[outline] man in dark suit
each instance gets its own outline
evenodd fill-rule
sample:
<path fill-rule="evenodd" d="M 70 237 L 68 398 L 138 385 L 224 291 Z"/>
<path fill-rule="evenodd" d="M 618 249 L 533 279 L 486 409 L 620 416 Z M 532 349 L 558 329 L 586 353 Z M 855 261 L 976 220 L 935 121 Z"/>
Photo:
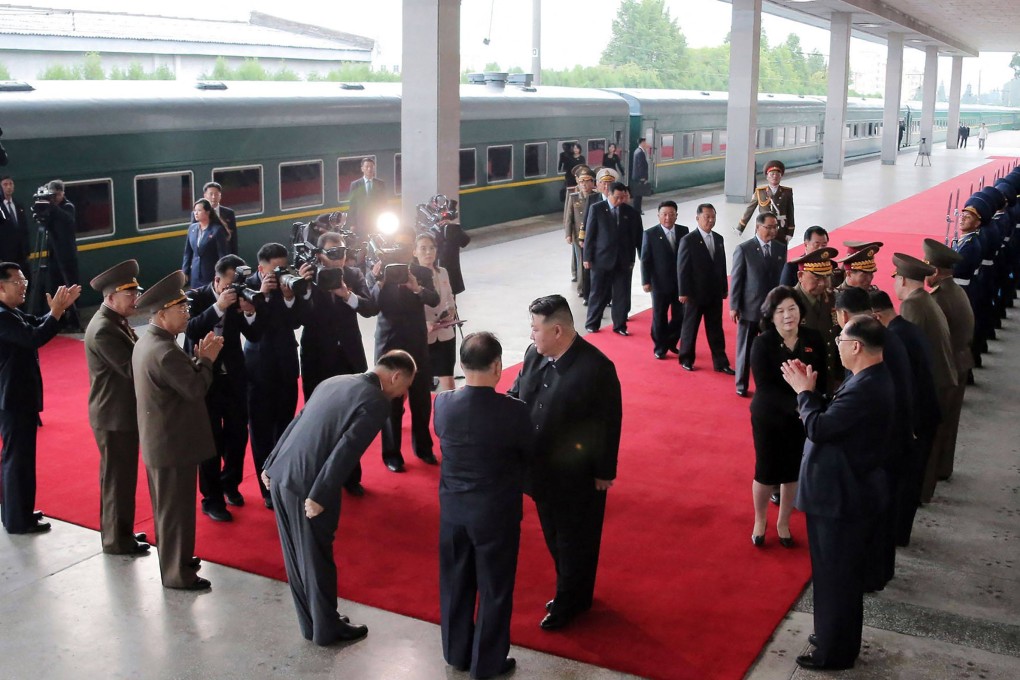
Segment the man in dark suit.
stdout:
<path fill-rule="evenodd" d="M 145 555 L 151 547 L 134 533 L 139 447 L 136 402 L 132 369 L 132 355 L 137 336 L 128 321 L 141 290 L 137 278 L 139 266 L 136 260 L 127 260 L 94 277 L 90 284 L 93 289 L 103 294 L 103 303 L 87 325 L 84 344 L 90 380 L 89 405 L 89 419 L 100 454 L 100 529 L 103 552 L 110 554 Z"/>
<path fill-rule="evenodd" d="M 363 177 L 351 182 L 347 226 L 357 234 L 360 240 L 364 240 L 376 230 L 376 220 L 386 204 L 388 195 L 385 182 L 376 177 L 376 161 L 370 157 L 364 157 L 361 162 Z"/>
<path fill-rule="evenodd" d="M 195 345 L 210 332 L 223 337 L 224 346 L 213 366 L 214 378 L 205 399 L 216 447 L 217 455 L 202 462 L 199 468 L 199 488 L 202 494 L 202 512 L 215 521 L 229 521 L 233 518 L 225 505 L 242 506 L 245 501 L 238 488 L 243 476 L 244 456 L 248 441 L 247 374 L 240 335 L 252 341 L 260 340 L 261 322 L 254 303 L 238 295 L 233 287 L 238 269 L 246 267 L 244 260 L 237 256 L 227 254 L 216 263 L 213 283 L 189 292 L 192 310 L 185 334 L 184 351 L 192 355 Z"/>
<path fill-rule="evenodd" d="M 689 371 L 694 370 L 696 336 L 703 316 L 705 323 L 705 330 L 712 354 L 714 369 L 725 374 L 734 375 L 725 352 L 725 339 L 722 326 L 722 301 L 727 297 L 728 287 L 723 238 L 712 231 L 716 221 L 716 210 L 710 203 L 698 205 L 696 217 L 698 228 L 682 238 L 678 250 L 678 299 L 684 306 L 684 315 L 680 346 L 679 362 L 682 368 Z"/>
<path fill-rule="evenodd" d="M 41 513 L 34 511 L 36 491 L 36 440 L 40 413 L 43 409 L 43 385 L 39 365 L 38 348 L 51 340 L 58 331 L 61 317 L 80 295 L 80 286 L 58 287 L 54 295 L 45 297 L 51 312 L 39 318 L 16 309 L 24 304 L 29 282 L 17 263 L 3 262 L 0 266 L 0 439 L 2 446 L 0 453 L 0 519 L 8 533 L 38 533 L 50 530 L 49 522 L 41 522 Z"/>
<path fill-rule="evenodd" d="M 806 515 L 813 581 L 815 634 L 808 640 L 816 646 L 812 653 L 797 657 L 797 664 L 808 669 L 851 669 L 860 651 L 863 620 L 863 588 L 865 547 L 875 514 L 888 504 L 882 464 L 888 456 L 891 439 L 895 387 L 881 356 L 887 330 L 872 317 L 859 316 L 849 320 L 838 339 L 842 364 L 852 373 L 828 402 L 814 390 L 816 374 L 799 362 L 787 362 L 783 367 L 784 377 L 798 395 L 798 404 L 807 435 L 796 504 Z"/>
<path fill-rule="evenodd" d="M 683 319 L 683 307 L 678 298 L 677 287 L 677 250 L 680 239 L 690 232 L 686 226 L 676 224 L 678 208 L 674 201 L 668 200 L 660 203 L 658 207 L 659 224 L 644 231 L 641 249 L 641 277 L 644 291 L 651 293 L 653 313 L 651 331 L 655 359 L 665 359 L 668 351 L 677 354 Z"/>
<path fill-rule="evenodd" d="M 729 303 L 731 320 L 738 324 L 736 347 L 736 375 L 735 380 L 736 394 L 745 398 L 748 393 L 751 348 L 755 337 L 760 333 L 761 307 L 767 294 L 779 284 L 779 277 L 786 260 L 787 245 L 776 239 L 779 224 L 777 218 L 772 213 L 759 213 L 756 219 L 755 238 L 742 243 L 734 251 L 731 279 Z"/>
<path fill-rule="evenodd" d="M 288 579 L 303 636 L 318 645 L 361 639 L 368 631 L 365 625 L 353 625 L 337 612 L 337 574 L 333 546 L 341 509 L 341 487 L 354 466 L 379 432 L 389 413 L 389 403 L 406 393 L 416 369 L 413 359 L 406 352 L 394 351 L 381 356 L 372 372 L 334 377 L 323 381 L 280 439 L 260 474 L 260 479 L 271 491 Z"/>
<path fill-rule="evenodd" d="M 468 335 L 461 346 L 460 358 L 466 379 L 466 387 L 436 396 L 434 425 L 443 451 L 439 491 L 440 507 L 440 595 L 443 650 L 447 663 L 461 670 L 470 670 L 472 678 L 486 678 L 508 672 L 516 663 L 507 656 L 510 646 L 510 626 L 522 514 L 523 483 L 526 467 L 533 453 L 532 424 L 526 404 L 494 391 L 502 374 L 502 347 L 494 335 L 484 332 Z"/>
<path fill-rule="evenodd" d="M 286 267 L 288 263 L 287 249 L 277 242 L 262 245 L 258 252 L 258 269 L 245 283 L 251 289 L 258 290 L 264 295 L 266 303 L 259 312 L 261 329 L 258 340 L 248 339 L 244 347 L 245 366 L 248 380 L 247 395 L 251 449 L 256 471 L 263 469 L 264 463 L 293 417 L 297 406 L 299 367 L 297 346 L 294 330 L 300 326 L 300 310 L 304 301 L 296 297 L 292 289 L 282 284 L 273 272 L 279 267 Z M 272 509 L 272 500 L 268 490 L 258 478 L 265 507 Z"/>
<path fill-rule="evenodd" d="M 238 255 L 238 237 L 235 211 L 228 207 L 221 205 L 222 193 L 222 186 L 216 182 L 207 182 L 203 188 L 203 197 L 208 200 L 219 217 L 221 222 L 226 229 L 227 236 L 228 253 Z"/>
<path fill-rule="evenodd" d="M 546 630 L 560 629 L 592 606 L 607 494 L 615 479 L 622 420 L 622 394 L 614 364 L 597 349 L 577 335 L 569 306 L 562 296 L 554 295 L 537 299 L 529 306 L 533 345 L 527 350 L 521 371 L 508 394 L 524 401 L 529 407 L 535 433 L 535 458 L 524 489 L 535 501 L 545 540 L 556 567 L 557 581 L 555 598 L 546 605 L 548 613 L 539 625 Z"/>
<path fill-rule="evenodd" d="M 611 186 L 608 200 L 594 204 L 589 211 L 586 222 L 583 256 L 583 266 L 591 272 L 591 285 L 590 302 L 585 325 L 588 332 L 597 332 L 601 326 L 603 313 L 610 300 L 614 302 L 611 311 L 614 332 L 624 336 L 628 336 L 627 323 L 631 302 L 631 290 L 632 272 L 642 242 L 642 225 L 638 212 L 626 203 L 627 187 L 618 181 Z"/>
<path fill-rule="evenodd" d="M 77 221 L 75 205 L 65 198 L 65 185 L 61 179 L 50 181 L 47 187 L 51 196 L 51 208 L 48 212 L 45 221 L 47 232 L 48 268 L 51 291 L 60 286 L 73 286 L 79 284 L 79 271 L 76 239 Z M 72 305 L 64 318 L 64 327 L 72 331 L 83 332 L 76 306 Z"/>
<path fill-rule="evenodd" d="M 820 226 L 815 225 L 808 228 L 804 234 L 804 249 L 803 256 L 828 246 L 829 238 L 827 230 Z M 780 279 L 780 285 L 784 285 L 792 287 L 797 286 L 799 278 L 798 275 L 799 270 L 798 264 L 788 261 L 784 267 Z"/>
<path fill-rule="evenodd" d="M 649 179 L 650 159 L 651 147 L 645 137 L 638 140 L 638 145 L 632 155 L 631 178 L 631 189 L 633 196 L 633 206 L 639 215 L 643 215 L 642 203 L 647 187 Z"/>
<path fill-rule="evenodd" d="M 368 369 L 358 316 L 371 317 L 379 313 L 360 268 L 345 266 L 347 251 L 343 244 L 343 236 L 334 232 L 328 232 L 318 236 L 317 247 L 326 251 L 317 255 L 320 265 L 330 269 L 342 269 L 341 286 L 333 290 L 326 290 L 318 286 L 310 286 L 302 313 L 303 330 L 300 345 L 302 387 L 305 403 L 309 400 L 316 387 L 325 379 L 336 376 L 363 372 Z M 359 460 L 343 487 L 353 495 L 360 496 L 364 494 L 361 465 Z M 311 278 L 312 267 L 307 264 L 303 271 Z"/>
<path fill-rule="evenodd" d="M 158 282 L 138 298 L 135 308 L 150 315 L 149 325 L 143 329 L 132 355 L 132 369 L 135 388 L 142 457 L 147 471 L 155 525 L 161 578 L 163 587 L 186 590 L 203 590 L 210 587 L 210 581 L 197 576 L 197 564 L 194 557 L 196 477 L 199 463 L 217 454 L 204 398 L 213 380 L 212 367 L 223 345 L 223 338 L 211 332 L 199 341 L 192 358 L 176 344 L 175 337 L 185 331 L 189 318 L 189 303 L 182 287 L 185 281 L 183 272 L 178 270 Z"/>
<path fill-rule="evenodd" d="M 24 207 L 14 199 L 15 184 L 13 178 L 7 174 L 0 178 L 0 262 L 13 262 L 19 265 L 23 272 L 28 272 L 28 260 L 30 248 L 28 222 Z"/>

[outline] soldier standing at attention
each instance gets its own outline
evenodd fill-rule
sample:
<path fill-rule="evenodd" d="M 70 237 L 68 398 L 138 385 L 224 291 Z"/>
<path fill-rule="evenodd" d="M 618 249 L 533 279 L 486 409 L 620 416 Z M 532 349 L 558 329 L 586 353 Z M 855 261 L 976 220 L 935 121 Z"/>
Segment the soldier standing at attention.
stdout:
<path fill-rule="evenodd" d="M 756 189 L 752 200 L 746 209 L 735 230 L 738 235 L 742 235 L 756 208 L 763 213 L 775 214 L 779 222 L 779 231 L 777 237 L 781 243 L 788 243 L 793 235 L 795 230 L 793 194 L 792 188 L 779 184 L 785 172 L 785 166 L 780 160 L 772 160 L 766 163 L 764 171 L 768 183 Z"/>

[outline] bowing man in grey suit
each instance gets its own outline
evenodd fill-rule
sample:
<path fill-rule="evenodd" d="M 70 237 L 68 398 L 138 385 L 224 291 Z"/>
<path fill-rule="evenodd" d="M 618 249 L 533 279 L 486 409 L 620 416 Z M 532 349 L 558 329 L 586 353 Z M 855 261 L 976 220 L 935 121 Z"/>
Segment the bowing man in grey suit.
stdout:
<path fill-rule="evenodd" d="M 532 454 L 532 427 L 528 406 L 515 398 L 495 392 L 502 373 L 502 346 L 493 334 L 484 331 L 465 337 L 459 354 L 466 378 L 466 387 L 442 393 L 436 397 L 434 424 L 443 452 L 439 490 L 440 508 L 439 549 L 441 624 L 444 659 L 459 670 L 469 670 L 473 678 L 488 678 L 512 670 L 516 662 L 507 656 L 510 646 L 510 624 L 520 536 L 525 468 Z"/>
<path fill-rule="evenodd" d="M 765 212 L 757 215 L 755 238 L 742 243 L 734 251 L 731 273 L 729 303 L 731 320 L 738 324 L 736 344 L 736 391 L 739 396 L 747 396 L 750 371 L 751 348 L 755 337 L 760 333 L 761 307 L 768 293 L 779 284 L 780 277 L 786 258 L 787 245 L 775 239 L 778 232 L 779 223 L 775 215 Z"/>
<path fill-rule="evenodd" d="M 337 575 L 333 545 L 340 514 L 342 485 L 389 417 L 391 400 L 405 396 L 417 370 L 414 360 L 406 351 L 395 350 L 382 354 L 373 370 L 362 374 L 335 376 L 320 383 L 303 409 L 285 431 L 261 471 L 262 482 L 270 489 L 289 583 L 303 636 L 318 645 L 360 639 L 369 632 L 365 625 L 353 625 L 337 612 Z"/>

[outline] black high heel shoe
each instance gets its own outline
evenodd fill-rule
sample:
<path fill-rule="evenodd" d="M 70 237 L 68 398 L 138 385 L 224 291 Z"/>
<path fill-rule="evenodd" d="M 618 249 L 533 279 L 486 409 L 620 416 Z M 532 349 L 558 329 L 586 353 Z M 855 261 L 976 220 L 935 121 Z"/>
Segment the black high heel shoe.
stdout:
<path fill-rule="evenodd" d="M 752 542 L 755 547 L 763 547 L 765 543 L 765 535 L 752 535 Z"/>
<path fill-rule="evenodd" d="M 785 548 L 792 548 L 796 545 L 792 535 L 784 538 L 780 536 L 778 540 L 781 546 Z"/>

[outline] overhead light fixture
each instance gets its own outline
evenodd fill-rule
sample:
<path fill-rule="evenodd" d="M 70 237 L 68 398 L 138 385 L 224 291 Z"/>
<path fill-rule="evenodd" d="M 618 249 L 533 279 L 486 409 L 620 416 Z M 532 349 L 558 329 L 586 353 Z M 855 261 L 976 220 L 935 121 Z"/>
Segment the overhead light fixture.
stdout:
<path fill-rule="evenodd" d="M 863 28 L 876 28 L 881 26 L 884 24 L 876 23 L 856 23 L 855 26 Z"/>

